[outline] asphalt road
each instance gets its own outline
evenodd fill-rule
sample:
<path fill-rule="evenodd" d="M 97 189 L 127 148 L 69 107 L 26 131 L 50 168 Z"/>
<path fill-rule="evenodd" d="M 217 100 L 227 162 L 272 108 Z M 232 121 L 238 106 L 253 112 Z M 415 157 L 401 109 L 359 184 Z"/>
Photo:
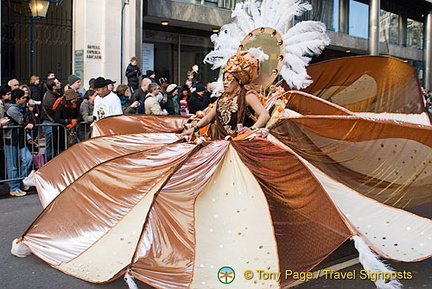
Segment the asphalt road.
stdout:
<path fill-rule="evenodd" d="M 37 194 L 33 193 L 24 197 L 10 197 L 6 195 L 8 191 L 4 184 L 0 184 L 0 259 L 0 287 L 6 289 L 38 288 L 45 289 L 57 289 L 61 288 L 74 289 L 113 289 L 128 288 L 126 282 L 121 278 L 109 283 L 101 284 L 89 283 L 63 273 L 51 267 L 33 255 L 23 258 L 19 258 L 10 254 L 12 240 L 22 235 L 27 228 L 42 210 Z M 408 271 L 412 273 L 412 280 L 401 280 L 404 288 L 413 289 L 423 289 L 432 288 L 432 258 L 420 262 L 410 263 L 387 262 L 398 272 Z M 338 280 L 331 278 L 320 277 L 294 287 L 300 289 L 316 289 L 321 288 L 342 289 L 375 289 L 374 283 L 357 278 L 353 280 Z M 351 260 L 356 257 L 356 253 L 349 241 L 339 249 L 316 269 L 323 269 L 334 265 L 338 266 L 341 262 Z M 357 271 L 357 275 L 363 268 L 358 264 L 341 270 L 345 272 Z M 149 289 L 154 288 L 136 280 L 139 289 Z M 432 213 L 429 207 L 423 209 L 422 214 Z M 247 288 L 235 288 L 239 289 L 249 289 Z M 221 284 L 221 289 L 225 286 Z"/>

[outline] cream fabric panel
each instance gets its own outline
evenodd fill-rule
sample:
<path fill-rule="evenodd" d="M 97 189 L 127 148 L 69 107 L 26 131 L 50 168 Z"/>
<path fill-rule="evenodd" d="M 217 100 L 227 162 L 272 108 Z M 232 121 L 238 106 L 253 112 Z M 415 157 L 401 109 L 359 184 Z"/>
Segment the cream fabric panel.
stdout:
<path fill-rule="evenodd" d="M 162 184 L 166 181 L 167 175 L 156 184 L 153 187 L 143 198 L 117 225 L 112 228 L 101 238 L 79 256 L 67 263 L 63 263 L 54 267 L 66 273 L 85 280 L 93 282 L 106 282 L 126 266 L 129 265 L 136 250 L 139 239 L 144 226 L 144 222 L 151 205 L 153 201 L 154 195 L 160 188 Z"/>
<path fill-rule="evenodd" d="M 392 113 L 383 113 L 363 112 L 355 112 L 354 114 L 360 117 L 372 119 L 385 120 L 398 120 L 411 123 L 430 126 L 431 124 L 427 113 L 425 112 L 424 112 L 420 114 L 414 114 Z"/>
<path fill-rule="evenodd" d="M 194 272 L 194 279 L 190 288 L 207 288 L 256 288 L 279 288 L 278 282 L 274 280 L 260 280 L 256 270 L 263 270 L 267 272 L 279 272 L 277 249 L 271 218 L 267 202 L 261 189 L 254 177 L 242 162 L 234 149 L 230 147 L 228 153 L 211 180 L 198 198 L 196 204 L 196 254 Z M 217 277 L 218 270 L 224 266 L 228 266 L 235 270 L 235 278 L 233 282 L 227 285 L 221 284 Z M 246 280 L 243 275 L 246 270 L 252 270 L 255 276 L 250 280 Z"/>
<path fill-rule="evenodd" d="M 314 174 L 321 183 L 335 204 L 347 219 L 352 226 L 353 230 L 359 232 L 371 248 L 383 257 L 396 260 L 408 262 L 424 259 L 432 255 L 432 220 L 421 217 L 403 210 L 388 206 L 367 197 L 334 180 L 315 167 L 304 159 L 298 156 L 303 162 Z M 289 149 L 273 137 L 268 136 L 275 142 L 289 150 Z"/>

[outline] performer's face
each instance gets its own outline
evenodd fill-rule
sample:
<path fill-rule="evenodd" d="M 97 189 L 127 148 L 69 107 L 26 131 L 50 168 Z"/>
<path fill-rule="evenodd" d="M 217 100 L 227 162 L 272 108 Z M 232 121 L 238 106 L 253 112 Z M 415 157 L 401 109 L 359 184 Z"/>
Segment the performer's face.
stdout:
<path fill-rule="evenodd" d="M 226 72 L 223 77 L 223 81 L 224 89 L 226 93 L 232 93 L 236 91 L 238 89 L 239 85 L 237 81 L 234 76 L 230 73 Z"/>

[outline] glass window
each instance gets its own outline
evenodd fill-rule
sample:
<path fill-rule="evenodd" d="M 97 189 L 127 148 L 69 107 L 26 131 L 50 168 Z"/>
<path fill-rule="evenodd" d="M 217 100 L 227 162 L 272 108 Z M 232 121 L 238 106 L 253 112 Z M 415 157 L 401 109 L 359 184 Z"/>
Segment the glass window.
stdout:
<path fill-rule="evenodd" d="M 198 64 L 199 68 L 199 78 L 203 83 L 217 79 L 219 70 L 211 70 L 211 66 L 202 62 L 206 54 L 212 50 L 213 46 L 208 37 L 180 34 L 149 30 L 145 30 L 144 42 L 153 44 L 153 56 L 154 69 L 157 79 L 161 77 L 167 77 L 171 83 L 183 84 L 186 77 L 186 72 L 190 70 L 193 64 Z"/>
<path fill-rule="evenodd" d="M 339 0 L 334 0 L 333 3 L 333 20 L 332 29 L 327 28 L 329 29 L 327 30 L 331 30 L 335 32 L 339 32 L 339 18 L 340 20 L 339 13 Z"/>
<path fill-rule="evenodd" d="M 337 31 L 338 22 L 338 10 L 335 11 L 335 3 L 340 0 L 309 0 L 309 2 L 312 6 L 312 10 L 305 12 L 298 20 L 310 20 L 319 21 L 323 22 L 326 26 L 327 30 Z M 338 8 L 338 3 L 337 6 Z"/>
<path fill-rule="evenodd" d="M 234 9 L 236 4 L 245 1 L 243 0 L 179 0 L 177 1 L 187 2 L 195 4 L 198 4 L 211 6 L 228 9 Z"/>
<path fill-rule="evenodd" d="M 198 64 L 199 70 L 198 78 L 204 86 L 207 82 L 211 82 L 217 80 L 219 70 L 211 70 L 211 64 L 204 64 L 203 61 L 207 53 L 211 51 L 213 47 L 211 43 L 204 38 L 203 39 L 199 39 L 195 37 L 191 38 L 190 36 L 186 35 L 180 35 L 181 42 L 180 53 L 180 73 L 179 78 L 181 83 L 184 84 L 187 74 L 191 69 L 194 64 Z"/>
<path fill-rule="evenodd" d="M 399 44 L 399 16 L 396 14 L 382 10 L 381 9 L 380 16 L 380 30 L 379 37 L 380 42 L 388 43 L 393 44 Z"/>
<path fill-rule="evenodd" d="M 368 38 L 369 8 L 367 4 L 361 3 L 357 1 L 350 0 L 349 5 L 349 35 L 362 38 Z"/>
<path fill-rule="evenodd" d="M 423 23 L 411 19 L 407 19 L 407 47 L 414 47 L 419 49 L 423 49 Z"/>

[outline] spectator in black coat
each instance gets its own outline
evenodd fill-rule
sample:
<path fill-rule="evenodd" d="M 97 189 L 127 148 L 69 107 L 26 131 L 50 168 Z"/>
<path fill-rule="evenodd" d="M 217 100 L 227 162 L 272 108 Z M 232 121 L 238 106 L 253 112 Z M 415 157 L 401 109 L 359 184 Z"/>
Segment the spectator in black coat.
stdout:
<path fill-rule="evenodd" d="M 208 94 L 206 94 L 206 89 L 203 85 L 199 84 L 198 84 L 195 91 L 193 92 L 188 101 L 188 105 L 189 113 L 194 114 L 198 111 L 202 111 L 206 108 L 207 108 L 210 103 L 210 98 Z"/>
<path fill-rule="evenodd" d="M 139 77 L 141 76 L 141 72 L 140 69 L 137 64 L 137 59 L 136 57 L 132 57 L 128 66 L 127 67 L 126 72 L 125 74 L 128 80 L 128 86 L 130 87 L 132 94 L 137 88 L 138 90 L 139 82 Z"/>
<path fill-rule="evenodd" d="M 155 80 L 156 75 L 154 71 L 152 70 L 147 70 L 146 73 L 146 78 L 150 79 L 152 83 L 157 83 L 156 78 Z"/>
<path fill-rule="evenodd" d="M 82 118 L 79 107 L 80 107 L 79 96 L 77 92 L 72 89 L 68 89 L 65 93 L 60 103 L 55 112 L 54 118 L 55 122 L 64 125 L 70 131 L 74 130 L 78 123 L 82 121 Z M 66 149 L 64 141 L 65 139 L 64 130 L 60 129 L 53 132 L 53 136 L 56 132 L 59 134 L 57 138 L 59 142 L 59 151 Z"/>
<path fill-rule="evenodd" d="M 40 80 L 39 76 L 33 75 L 30 78 L 30 82 L 28 86 L 30 88 L 31 94 L 31 98 L 35 100 L 36 101 L 41 101 L 42 99 L 41 89 L 39 85 L 40 84 Z"/>

